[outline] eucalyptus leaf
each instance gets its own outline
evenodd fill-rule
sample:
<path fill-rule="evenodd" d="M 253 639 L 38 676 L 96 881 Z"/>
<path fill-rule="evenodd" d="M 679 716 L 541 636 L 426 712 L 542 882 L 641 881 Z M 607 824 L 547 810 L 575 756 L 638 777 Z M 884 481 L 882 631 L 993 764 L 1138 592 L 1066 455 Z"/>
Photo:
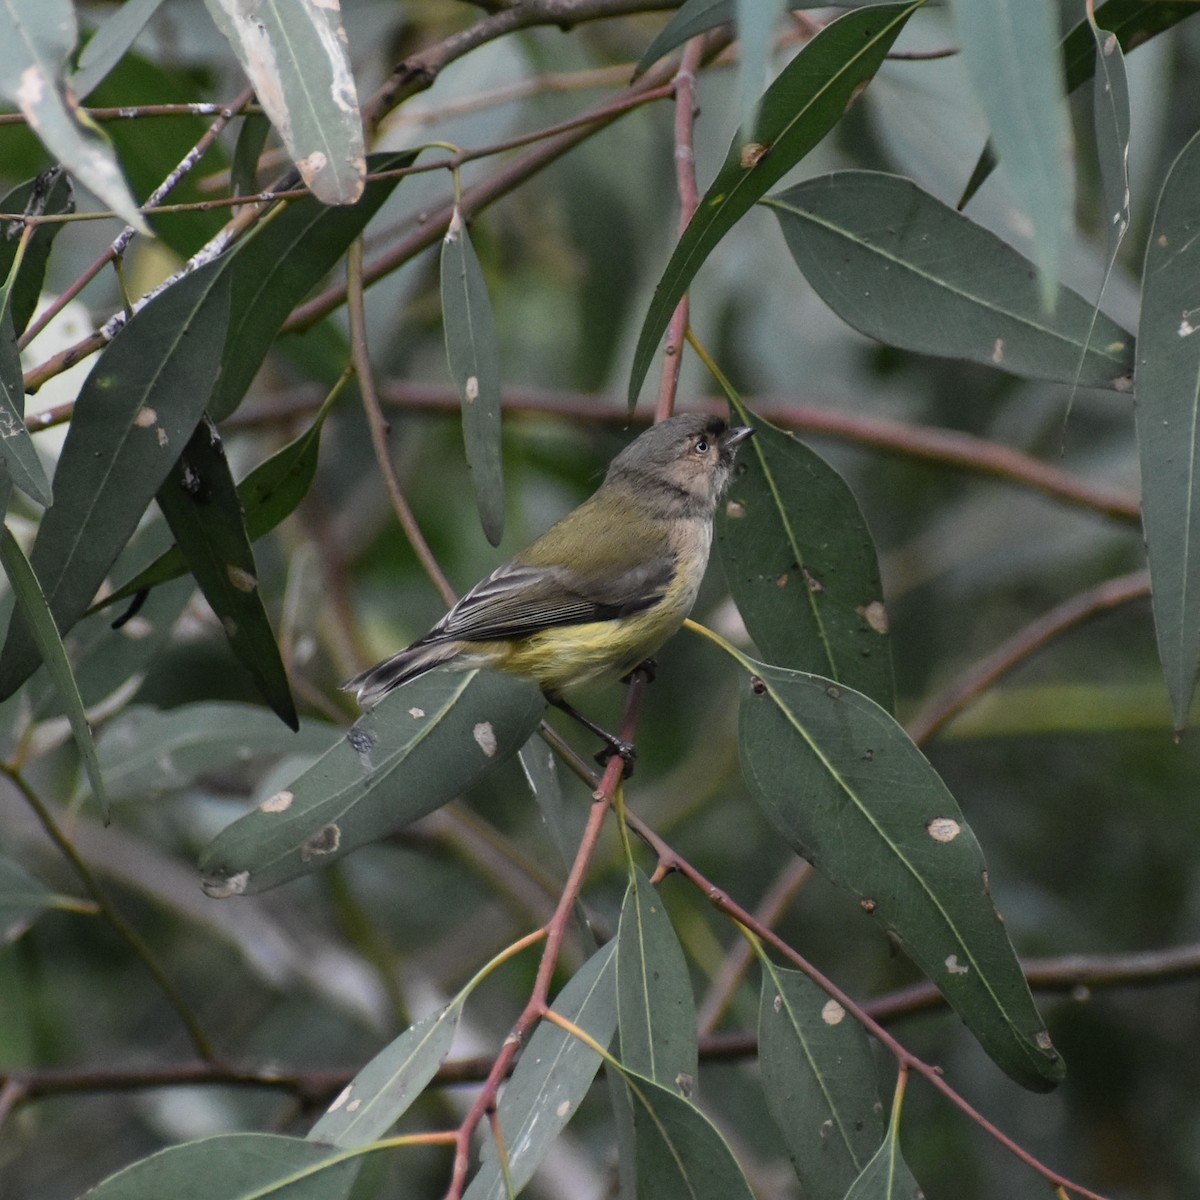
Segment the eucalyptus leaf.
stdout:
<path fill-rule="evenodd" d="M 29 559 L 60 631 L 67 632 L 83 614 L 200 420 L 217 373 L 228 320 L 228 287 L 220 259 L 179 280 L 136 313 L 99 358 L 82 388 L 55 475 L 55 502 L 43 518 Z M 12 694 L 37 666 L 37 654 L 26 622 L 14 620 L 0 656 L 0 699 Z"/>
<path fill-rule="evenodd" d="M 48 261 L 55 238 L 64 227 L 62 222 L 39 223 L 27 241 L 16 275 L 11 284 L 10 307 L 14 329 L 18 336 L 26 330 L 41 296 Z M 70 178 L 66 171 L 56 165 L 15 187 L 0 200 L 0 211 L 23 213 L 36 216 L 61 215 L 75 212 L 75 203 Z M 23 230 L 10 223 L 0 223 L 0 275 L 7 277 L 12 268 Z"/>
<path fill-rule="evenodd" d="M 693 1092 L 698 1066 L 698 1045 L 694 997 L 685 957 L 659 894 L 642 871 L 635 866 L 621 910 L 617 942 L 617 992 L 622 1065 L 686 1096 Z"/>
<path fill-rule="evenodd" d="M 635 350 L 627 401 L 633 407 L 659 341 L 677 305 L 705 259 L 740 218 L 826 135 L 843 115 L 849 103 L 874 75 L 912 12 L 921 5 L 917 3 L 895 4 L 849 11 L 822 28 L 788 64 L 764 94 L 752 138 L 736 137 L 722 166 L 676 246 L 658 284 L 642 326 Z"/>
<path fill-rule="evenodd" d="M 381 1138 L 408 1108 L 434 1076 L 451 1048 L 465 997 L 460 995 L 448 1005 L 414 1024 L 372 1059 L 343 1090 L 309 1132 L 308 1140 L 346 1148 L 364 1145 Z"/>
<path fill-rule="evenodd" d="M 233 1133 L 208 1137 L 172 1146 L 134 1163 L 97 1184 L 81 1200 L 204 1200 L 348 1200 L 362 1158 L 300 1139 L 267 1134 Z"/>
<path fill-rule="evenodd" d="M 22 367 L 10 309 L 3 296 L 0 300 L 0 455 L 15 486 L 43 506 L 49 506 L 53 499 L 51 487 L 24 421 L 24 387 Z"/>
<path fill-rule="evenodd" d="M 144 234 L 150 232 L 128 187 L 108 139 L 80 107 L 64 79 L 69 57 L 74 52 L 79 32 L 72 0 L 0 0 L 0 90 L 21 110 L 31 131 L 43 142 L 52 159 L 58 161 L 123 220 Z"/>
<path fill-rule="evenodd" d="M 1035 259 L 1038 265 L 1042 309 L 1052 311 L 1055 301 L 1065 234 L 1073 223 L 1074 188 L 1072 142 L 1057 36 L 1056 10 L 1042 0 L 951 0 L 959 43 L 973 91 L 987 119 L 999 159 L 1032 226 Z"/>
<path fill-rule="evenodd" d="M 294 731 L 299 725 L 287 675 L 260 591 L 255 561 L 239 497 L 218 431 L 207 419 L 201 421 L 156 496 L 187 565 L 220 623 L 233 653 L 279 718 Z"/>
<path fill-rule="evenodd" d="M 225 829 L 206 849 L 201 860 L 205 890 L 217 897 L 260 891 L 320 868 L 361 845 L 384 836 L 447 803 L 517 752 L 541 719 L 546 702 L 536 686 L 500 673 L 434 671 L 392 692 L 339 739 L 324 756 L 287 787 Z"/>
<path fill-rule="evenodd" d="M 743 771 L 752 794 L 789 845 L 840 886 L 855 894 L 863 909 L 893 934 L 907 954 L 937 985 L 996 1064 L 1024 1087 L 1045 1092 L 1063 1077 L 1063 1064 L 1035 1007 L 1018 960 L 991 899 L 982 853 L 953 796 L 894 719 L 867 697 L 821 677 L 758 664 L 740 705 L 739 740 Z"/>
<path fill-rule="evenodd" d="M 1197 618 L 1200 583 L 1200 449 L 1195 435 L 1200 412 L 1200 305 L 1196 285 L 1200 264 L 1200 218 L 1194 201 L 1200 184 L 1200 138 L 1197 134 L 1186 145 L 1172 165 L 1160 193 L 1146 249 L 1142 283 L 1135 412 L 1142 480 L 1142 510 L 1157 644 L 1170 696 L 1176 730 L 1185 727 L 1200 665 L 1200 622 Z"/>
<path fill-rule="evenodd" d="M 1129 390 L 1134 338 L 1103 314 L 1093 322 L 1094 305 L 1060 285 L 1052 312 L 1046 312 L 1032 265 L 1016 250 L 904 178 L 872 171 L 844 171 L 805 181 L 769 199 L 794 259 L 815 291 L 848 324 L 871 337 L 900 348 L 987 364 L 1023 377 Z"/>
<path fill-rule="evenodd" d="M 501 448 L 501 403 L 499 342 L 485 279 L 460 210 L 456 208 L 442 243 L 441 262 L 441 294 L 447 358 L 460 400 L 467 462 L 483 529 L 492 546 L 500 544 L 504 526 L 504 495 Z"/>
<path fill-rule="evenodd" d="M 77 68 L 71 75 L 71 87 L 78 100 L 84 100 L 116 65 L 130 48 L 164 0 L 126 0 L 107 16 L 80 53 Z"/>
<path fill-rule="evenodd" d="M 804 1196 L 810 1200 L 841 1200 L 849 1186 L 867 1165 L 885 1131 L 870 1044 L 864 1029 L 802 972 L 783 970 L 764 958 L 758 1029 L 758 1057 L 766 1102 L 788 1148 Z"/>
<path fill-rule="evenodd" d="M 1115 33 L 1122 52 L 1129 52 L 1198 12 L 1195 0 L 1109 0 L 1095 8 L 1095 23 L 1098 28 Z M 1070 30 L 1060 44 L 1066 92 L 1070 93 L 1092 78 L 1097 60 L 1089 21 L 1085 17 Z M 980 156 L 956 207 L 963 209 L 996 167 L 996 156 L 990 140 Z"/>
<path fill-rule="evenodd" d="M 627 1072 L 626 1080 L 633 1098 L 638 1196 L 663 1200 L 755 1200 L 739 1164 L 721 1134 L 697 1107 L 676 1093 L 648 1079 Z"/>
<path fill-rule="evenodd" d="M 205 0 L 213 20 L 232 47 L 255 91 L 307 186 L 324 205 L 349 205 L 362 195 L 366 170 L 362 121 L 339 4 L 319 3 L 284 4 L 266 3 L 245 4 L 244 0 Z"/>
<path fill-rule="evenodd" d="M 924 1194 L 902 1156 L 896 1130 L 890 1128 L 884 1140 L 875 1154 L 845 1195 L 844 1200 L 924 1200 Z"/>
<path fill-rule="evenodd" d="M 96 802 L 105 823 L 109 821 L 109 802 L 90 729 L 78 688 L 53 615 L 29 562 L 6 524 L 0 534 L 0 561 L 11 585 L 17 610 L 25 618 L 34 645 L 59 693 Z"/>
<path fill-rule="evenodd" d="M 0 855 L 0 946 L 10 944 L 22 935 L 38 916 L 54 907 L 56 898 L 50 890 L 26 872 L 22 866 L 4 855 Z"/>
<path fill-rule="evenodd" d="M 716 522 L 716 543 L 725 578 L 747 628 L 761 655 L 774 664 L 824 674 L 867 694 L 890 711 L 894 704 L 894 684 L 887 621 L 877 558 L 870 532 L 850 488 L 823 459 L 791 434 L 755 418 L 755 436 L 741 453 L 736 473 Z"/>
<path fill-rule="evenodd" d="M 526 1185 L 584 1098 L 602 1061 L 599 1054 L 568 1031 L 549 1021 L 540 1022 L 521 1054 L 497 1105 L 497 1117 L 504 1139 L 509 1177 L 517 1192 Z M 611 942 L 592 955 L 561 990 L 551 1009 L 604 1047 L 612 1039 L 617 1023 L 615 943 Z M 464 1193 L 464 1200 L 506 1200 L 509 1194 L 493 1140 L 485 1141 L 480 1169 Z"/>

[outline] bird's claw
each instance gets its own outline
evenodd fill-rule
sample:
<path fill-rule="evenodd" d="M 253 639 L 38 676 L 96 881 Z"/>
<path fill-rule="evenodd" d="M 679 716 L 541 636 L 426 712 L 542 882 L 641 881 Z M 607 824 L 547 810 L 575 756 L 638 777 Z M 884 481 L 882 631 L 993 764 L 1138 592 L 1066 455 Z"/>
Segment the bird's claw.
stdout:
<path fill-rule="evenodd" d="M 627 780 L 632 776 L 637 755 L 636 747 L 632 743 L 614 738 L 612 742 L 594 756 L 601 767 L 606 767 L 613 757 L 620 757 L 623 763 L 622 778 Z"/>

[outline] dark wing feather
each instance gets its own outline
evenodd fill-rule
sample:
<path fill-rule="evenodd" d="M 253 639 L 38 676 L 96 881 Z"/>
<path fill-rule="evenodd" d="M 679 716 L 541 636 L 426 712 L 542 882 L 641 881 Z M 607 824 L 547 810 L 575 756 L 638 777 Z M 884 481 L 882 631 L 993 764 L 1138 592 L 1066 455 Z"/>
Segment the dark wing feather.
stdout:
<path fill-rule="evenodd" d="M 500 568 L 463 597 L 422 641 L 485 641 L 525 637 L 550 628 L 616 619 L 648 608 L 661 600 L 675 572 L 675 556 L 666 555 L 651 559 L 614 578 L 594 582 L 560 566 L 551 567 L 511 563 Z"/>

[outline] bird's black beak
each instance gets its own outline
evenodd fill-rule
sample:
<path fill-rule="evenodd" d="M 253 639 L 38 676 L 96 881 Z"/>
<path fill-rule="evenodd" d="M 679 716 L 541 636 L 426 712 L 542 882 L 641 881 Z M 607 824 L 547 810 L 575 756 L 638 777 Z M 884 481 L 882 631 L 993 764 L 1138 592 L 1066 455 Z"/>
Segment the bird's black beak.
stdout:
<path fill-rule="evenodd" d="M 732 456 L 740 444 L 754 434 L 753 426 L 733 426 L 720 435 L 719 441 L 723 455 Z"/>

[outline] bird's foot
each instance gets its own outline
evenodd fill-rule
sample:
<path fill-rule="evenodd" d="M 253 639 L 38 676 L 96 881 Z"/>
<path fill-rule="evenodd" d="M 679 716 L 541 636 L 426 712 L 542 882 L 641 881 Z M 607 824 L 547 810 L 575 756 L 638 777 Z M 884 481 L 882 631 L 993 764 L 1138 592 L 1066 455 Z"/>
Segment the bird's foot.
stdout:
<path fill-rule="evenodd" d="M 623 763 L 622 778 L 627 780 L 632 776 L 637 755 L 636 747 L 631 743 L 612 736 L 608 745 L 594 756 L 596 762 L 605 768 L 613 757 L 620 757 Z"/>
<path fill-rule="evenodd" d="M 657 670 L 657 660 L 653 657 L 648 657 L 635 666 L 631 671 L 621 678 L 621 682 L 628 684 L 636 673 L 640 671 L 645 674 L 648 684 L 655 681 Z"/>

